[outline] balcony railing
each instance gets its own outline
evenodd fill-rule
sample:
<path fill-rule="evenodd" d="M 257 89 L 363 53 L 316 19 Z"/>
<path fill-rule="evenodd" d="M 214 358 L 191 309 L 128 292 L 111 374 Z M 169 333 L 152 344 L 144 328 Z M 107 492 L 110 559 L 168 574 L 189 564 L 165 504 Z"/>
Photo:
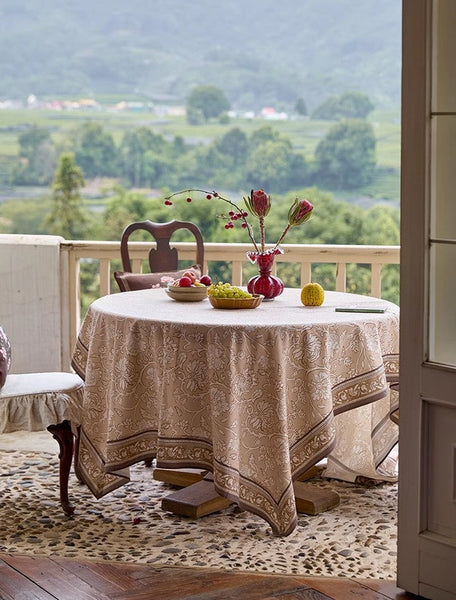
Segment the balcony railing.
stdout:
<path fill-rule="evenodd" d="M 300 286 L 311 281 L 312 265 L 325 263 L 334 264 L 335 286 L 336 291 L 346 291 L 347 275 L 347 265 L 352 264 L 370 265 L 371 275 L 370 295 L 377 297 L 382 297 L 382 266 L 389 264 L 400 264 L 400 246 L 364 246 L 287 244 L 282 246 L 284 254 L 276 257 L 276 262 L 296 263 L 300 265 Z M 68 272 L 68 288 L 64 294 L 64 302 L 69 306 L 67 315 L 69 333 L 68 338 L 70 349 L 74 347 L 80 324 L 81 313 L 80 264 L 82 259 L 99 260 L 99 296 L 111 293 L 111 275 L 113 261 L 120 259 L 120 243 L 108 241 L 61 241 L 62 267 Z M 210 264 L 216 262 L 230 263 L 232 272 L 232 284 L 237 285 L 245 285 L 243 278 L 243 267 L 249 263 L 245 253 L 252 249 L 250 244 L 205 243 L 205 259 L 204 272 L 211 271 Z M 130 242 L 130 254 L 133 260 L 133 270 L 140 272 L 142 263 L 146 258 L 152 244 L 145 242 Z M 178 250 L 180 259 L 190 261 L 194 259 L 194 244 L 181 242 L 173 244 Z"/>

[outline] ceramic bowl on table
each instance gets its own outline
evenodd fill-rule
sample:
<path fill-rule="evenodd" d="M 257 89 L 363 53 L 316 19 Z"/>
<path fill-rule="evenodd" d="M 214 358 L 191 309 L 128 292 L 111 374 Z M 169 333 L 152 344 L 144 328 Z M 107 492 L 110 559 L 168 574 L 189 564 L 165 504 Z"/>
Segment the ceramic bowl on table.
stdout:
<path fill-rule="evenodd" d="M 257 294 L 253 294 L 253 298 L 225 298 L 219 297 L 209 296 L 209 300 L 211 304 L 214 308 L 225 309 L 250 309 L 258 307 L 261 303 L 264 297 L 264 296 Z"/>
<path fill-rule="evenodd" d="M 207 286 L 202 286 L 180 287 L 171 285 L 164 289 L 169 297 L 177 301 L 188 302 L 195 302 L 204 300 L 207 296 Z"/>

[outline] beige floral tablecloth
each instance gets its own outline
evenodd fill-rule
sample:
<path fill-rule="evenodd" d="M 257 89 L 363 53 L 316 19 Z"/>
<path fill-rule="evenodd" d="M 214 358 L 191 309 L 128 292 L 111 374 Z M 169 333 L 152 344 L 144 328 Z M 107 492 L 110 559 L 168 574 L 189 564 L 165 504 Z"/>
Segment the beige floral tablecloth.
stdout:
<path fill-rule="evenodd" d="M 389 382 L 398 380 L 399 307 L 383 300 L 328 291 L 322 307 L 303 307 L 298 289 L 286 289 L 281 296 L 252 310 L 216 310 L 207 302 L 174 302 L 161 288 L 110 295 L 96 300 L 90 307 L 81 328 L 73 359 L 73 367 L 86 380 L 79 452 L 79 471 L 97 498 L 128 481 L 128 467 L 137 461 L 156 456 L 159 467 L 203 467 L 212 470 L 217 491 L 267 520 L 277 535 L 287 535 L 295 528 L 297 516 L 292 481 L 328 454 L 328 476 L 353 480 L 358 476 L 392 480 L 396 475 L 379 467 L 397 441 L 398 429 L 389 417 L 391 409 Z M 336 312 L 334 307 L 384 307 L 384 314 Z"/>

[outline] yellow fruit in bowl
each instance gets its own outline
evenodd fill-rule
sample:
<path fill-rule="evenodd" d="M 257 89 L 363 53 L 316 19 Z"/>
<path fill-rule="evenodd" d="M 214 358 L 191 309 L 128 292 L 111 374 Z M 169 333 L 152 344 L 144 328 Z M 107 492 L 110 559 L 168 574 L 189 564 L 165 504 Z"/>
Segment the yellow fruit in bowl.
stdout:
<path fill-rule="evenodd" d="M 319 306 L 323 304 L 324 298 L 324 289 L 320 284 L 316 283 L 308 283 L 302 288 L 301 293 L 301 301 L 303 305 L 308 306 Z"/>

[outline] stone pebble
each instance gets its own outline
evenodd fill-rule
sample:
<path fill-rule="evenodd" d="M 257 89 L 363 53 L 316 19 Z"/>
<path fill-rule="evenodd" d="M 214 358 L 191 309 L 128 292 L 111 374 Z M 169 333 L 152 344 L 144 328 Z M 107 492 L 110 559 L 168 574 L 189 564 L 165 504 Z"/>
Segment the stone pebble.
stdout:
<path fill-rule="evenodd" d="M 316 484 L 337 491 L 341 497 L 341 504 L 328 512 L 313 516 L 302 514 L 298 516 L 298 528 L 286 538 L 277 538 L 264 520 L 234 506 L 196 521 L 161 511 L 161 498 L 174 489 L 153 479 L 151 470 L 139 463 L 131 468 L 131 482 L 98 500 L 71 474 L 69 487 L 70 497 L 77 509 L 73 519 L 65 517 L 58 502 L 58 461 L 44 458 L 42 454 L 0 451 L 2 474 L 0 481 L 0 538 L 2 551 L 51 556 L 84 558 L 168 565 L 202 566 L 214 568 L 309 575 L 395 579 L 397 492 L 397 484 L 367 485 L 315 479 Z"/>

